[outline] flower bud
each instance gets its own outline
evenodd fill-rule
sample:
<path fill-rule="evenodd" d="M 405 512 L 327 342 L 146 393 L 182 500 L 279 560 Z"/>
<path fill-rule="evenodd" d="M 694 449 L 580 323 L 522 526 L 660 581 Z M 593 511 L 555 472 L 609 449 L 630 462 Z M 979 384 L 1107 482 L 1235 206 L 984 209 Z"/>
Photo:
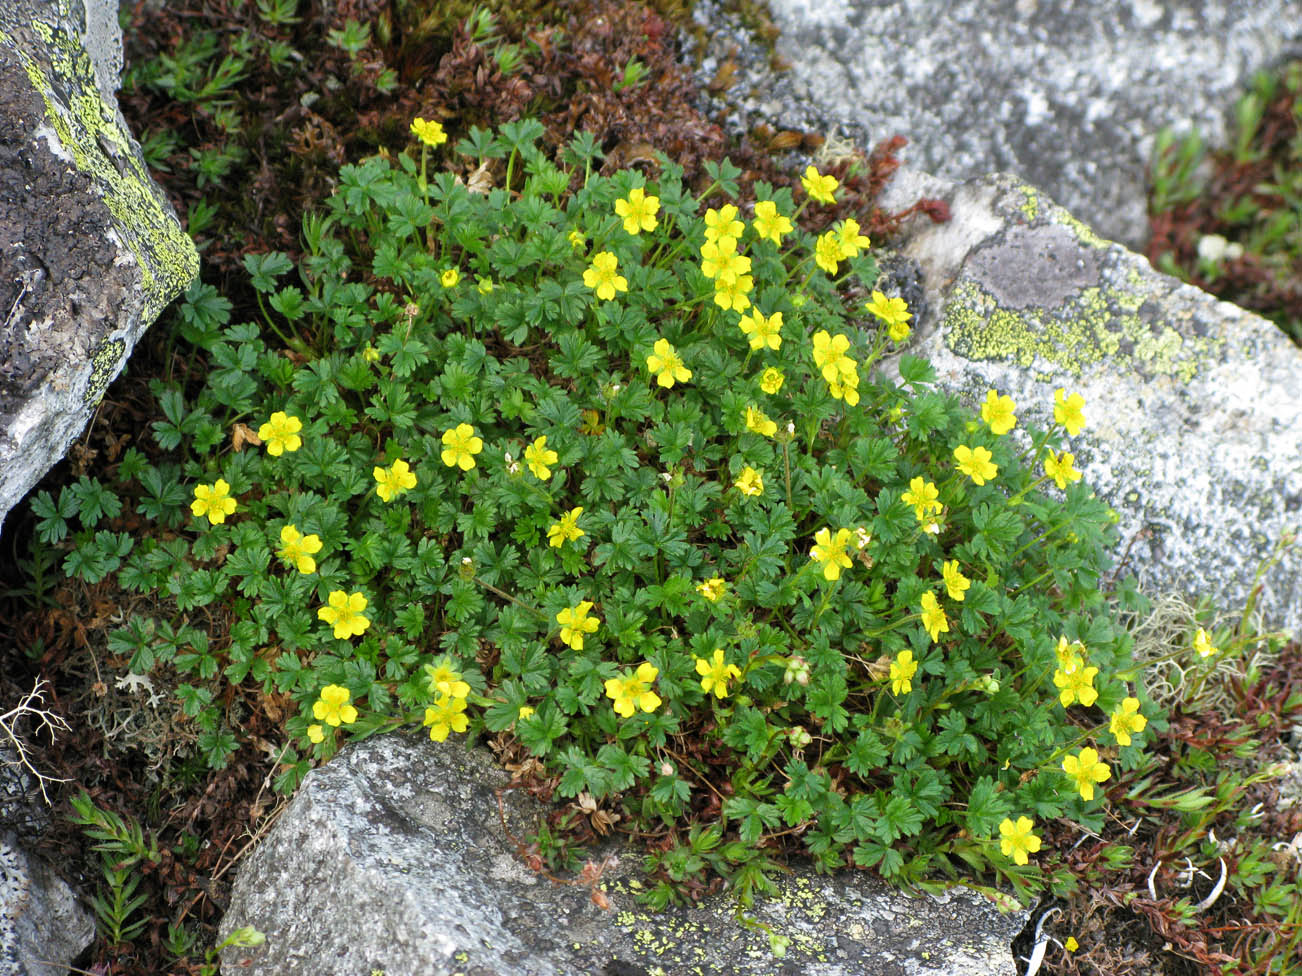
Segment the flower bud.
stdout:
<path fill-rule="evenodd" d="M 788 731 L 788 740 L 793 748 L 798 749 L 802 749 L 808 746 L 812 741 L 812 737 L 808 731 L 802 727 L 794 727 Z"/>

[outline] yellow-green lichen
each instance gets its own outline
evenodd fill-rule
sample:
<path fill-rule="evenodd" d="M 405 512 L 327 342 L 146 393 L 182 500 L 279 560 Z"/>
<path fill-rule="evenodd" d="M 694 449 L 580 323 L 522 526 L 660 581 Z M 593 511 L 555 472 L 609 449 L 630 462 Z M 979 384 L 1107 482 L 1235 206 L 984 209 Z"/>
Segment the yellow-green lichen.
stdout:
<path fill-rule="evenodd" d="M 91 353 L 91 371 L 86 390 L 83 396 L 83 403 L 89 407 L 99 403 L 108 385 L 116 375 L 122 365 L 126 352 L 126 342 L 121 338 L 112 338 L 103 340 Z"/>
<path fill-rule="evenodd" d="M 1035 188 L 1025 184 L 1021 184 L 1019 188 L 1024 198 L 1019 208 L 1028 221 L 1034 221 L 1038 215 L 1039 211 L 1039 204 L 1038 193 Z"/>
<path fill-rule="evenodd" d="M 1051 218 L 1053 222 L 1067 227 L 1073 231 L 1078 240 L 1091 247 L 1100 249 L 1110 247 L 1110 242 L 1099 236 L 1086 224 L 1071 214 L 1064 208 L 1056 205 L 1053 209 Z"/>

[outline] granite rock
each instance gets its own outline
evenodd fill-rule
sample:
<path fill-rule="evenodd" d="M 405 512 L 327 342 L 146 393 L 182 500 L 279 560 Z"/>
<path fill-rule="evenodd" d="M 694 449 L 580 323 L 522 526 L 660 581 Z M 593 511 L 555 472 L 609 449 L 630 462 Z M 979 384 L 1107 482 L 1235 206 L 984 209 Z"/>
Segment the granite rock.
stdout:
<path fill-rule="evenodd" d="M 117 24 L 102 1 L 86 7 L 78 0 L 11 0 L 0 5 L 0 520 L 64 453 L 92 416 L 109 382 L 118 374 L 139 337 L 166 304 L 187 288 L 199 269 L 197 252 L 149 171 L 110 92 L 116 85 Z"/>
<path fill-rule="evenodd" d="M 752 916 L 791 941 L 783 959 L 772 955 L 767 935 L 734 922 L 731 902 L 721 896 L 698 908 L 649 913 L 635 902 L 639 854 L 611 847 L 602 881 L 612 909 L 597 908 L 584 887 L 556 884 L 527 869 L 504 831 L 496 794 L 508 781 L 486 750 L 451 741 L 437 745 L 421 735 L 394 734 L 347 745 L 333 761 L 311 772 L 271 832 L 240 865 L 221 935 L 251 925 L 266 935 L 265 945 L 224 951 L 223 971 L 281 976 L 362 976 L 375 970 L 408 976 L 744 976 L 751 973 L 790 976 L 987 976 L 1014 972 L 1009 945 L 1026 920 L 1020 911 L 1002 915 L 990 902 L 968 891 L 953 888 L 945 896 L 912 898 L 863 875 L 820 876 L 802 867 L 780 879 L 781 896 L 757 903 Z M 514 790 L 502 794 L 506 826 L 516 838 L 536 830 L 543 808 Z"/>
<path fill-rule="evenodd" d="M 72 890 L 41 861 L 28 855 L 11 835 L 0 835 L 0 976 L 65 976 L 71 962 L 94 938 L 95 929 L 92 917 L 78 902 Z"/>

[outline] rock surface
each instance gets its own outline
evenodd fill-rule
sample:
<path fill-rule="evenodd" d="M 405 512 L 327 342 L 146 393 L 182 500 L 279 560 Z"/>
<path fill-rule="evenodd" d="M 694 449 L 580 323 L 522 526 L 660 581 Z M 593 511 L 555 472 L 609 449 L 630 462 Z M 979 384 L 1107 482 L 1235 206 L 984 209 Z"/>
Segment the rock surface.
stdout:
<path fill-rule="evenodd" d="M 1034 188 L 1008 176 L 993 175 L 957 185 L 915 173 L 901 173 L 889 189 L 887 208 L 923 194 L 948 199 L 954 216 L 946 225 L 912 222 L 900 251 L 921 266 L 929 313 L 920 321 L 908 351 L 930 360 L 942 386 L 980 401 L 991 387 L 1014 398 L 1021 418 L 1050 423 L 1055 388 L 1084 395 L 1088 428 L 1068 441 L 1088 484 L 1119 513 L 1124 572 L 1136 572 L 1147 591 L 1211 595 L 1221 611 L 1243 608 L 1259 567 L 1282 537 L 1302 525 L 1302 353 L 1272 323 L 1153 270 L 1145 259 L 1100 237 Z M 1296 545 L 1264 579 L 1259 605 L 1268 623 L 1302 634 L 1302 545 Z"/>
<path fill-rule="evenodd" d="M 70 962 L 94 939 L 94 920 L 78 903 L 71 889 L 42 862 L 27 855 L 10 835 L 0 836 L 0 976 L 66 976 Z"/>
<path fill-rule="evenodd" d="M 0 5 L 0 520 L 62 455 L 84 427 L 145 328 L 196 277 L 199 257 L 156 184 L 114 101 L 103 89 L 115 87 L 117 26 L 103 3 L 92 3 L 90 18 L 80 0 L 10 0 Z"/>
<path fill-rule="evenodd" d="M 223 971 L 281 976 L 364 976 L 374 970 L 414 976 L 689 976 L 761 974 L 788 976 L 987 976 L 1014 973 L 1009 945 L 1026 920 L 1020 913 L 1002 915 L 985 899 L 957 889 L 940 898 L 910 898 L 862 875 L 823 877 L 801 869 L 780 880 L 782 897 L 757 905 L 753 916 L 792 941 L 783 960 L 771 955 L 767 934 L 737 925 L 727 899 L 716 899 L 706 907 L 655 914 L 640 909 L 630 891 L 638 876 L 638 854 L 627 853 L 603 875 L 612 910 L 596 908 L 584 887 L 557 885 L 526 869 L 502 828 L 495 792 L 508 780 L 484 749 L 467 750 L 456 741 L 436 745 L 420 735 L 395 734 L 347 745 L 332 762 L 310 773 L 273 830 L 240 865 L 221 935 L 250 924 L 267 935 L 264 946 L 224 951 Z M 517 838 L 535 831 L 542 808 L 511 790 L 503 795 L 508 828 Z"/>
<path fill-rule="evenodd" d="M 702 74 L 708 78 L 729 57 L 743 66 L 730 98 L 738 101 L 747 122 L 824 131 L 840 123 L 868 146 L 897 133 L 911 140 L 906 159 L 918 168 L 950 178 L 967 180 L 998 169 L 1013 172 L 1044 190 L 1103 235 L 1137 248 L 1147 236 L 1145 173 L 1156 133 L 1169 124 L 1179 131 L 1197 127 L 1216 145 L 1226 142 L 1226 117 L 1255 72 L 1302 51 L 1302 11 L 1295 0 L 1124 0 L 1116 3 L 1070 0 L 768 0 L 780 33 L 775 50 L 792 68 L 776 76 L 767 67 L 767 58 L 732 54 L 749 43 L 726 28 L 728 19 L 707 4 L 697 4 L 696 13 L 712 30 Z"/>

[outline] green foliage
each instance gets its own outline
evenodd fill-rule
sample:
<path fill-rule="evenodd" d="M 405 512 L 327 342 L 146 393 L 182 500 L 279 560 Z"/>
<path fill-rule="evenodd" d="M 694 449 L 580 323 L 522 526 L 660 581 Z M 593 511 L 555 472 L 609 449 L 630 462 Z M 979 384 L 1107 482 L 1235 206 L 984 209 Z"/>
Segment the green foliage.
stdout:
<path fill-rule="evenodd" d="M 153 837 L 147 838 L 140 824 L 129 822 L 112 811 L 97 807 L 87 792 L 83 791 L 70 800 L 74 812 L 70 820 L 81 827 L 87 838 L 94 841 L 90 849 L 100 852 L 104 888 L 92 896 L 91 902 L 102 936 L 112 945 L 133 941 L 150 921 L 148 916 L 132 918 L 148 899 L 146 894 L 138 891 L 142 877 L 136 869 L 142 860 L 157 864 L 161 856 Z"/>
<path fill-rule="evenodd" d="M 540 761 L 562 797 L 588 797 L 649 830 L 668 824 L 678 842 L 648 860 L 656 905 L 725 874 L 743 903 L 770 887 L 777 852 L 800 844 L 825 871 L 850 863 L 904 881 L 980 863 L 1030 894 L 1046 879 L 998 854 L 1000 824 L 1021 815 L 1099 823 L 1102 788 L 1084 802 L 1061 764 L 1089 741 L 1118 761 L 1099 724 L 1129 694 L 1130 644 L 1101 589 L 1113 516 L 1085 486 L 1042 473 L 1043 458 L 1064 448 L 1063 425 L 999 436 L 935 385 L 929 365 L 906 355 L 894 380 L 880 360 L 905 333 L 864 313 L 877 265 L 847 221 L 819 239 L 797 228 L 776 242 L 733 220 L 738 169 L 724 161 L 699 199 L 664 156 L 653 181 L 631 170 L 595 177 L 596 140 L 581 134 L 553 157 L 538 147 L 543 127 L 529 119 L 434 150 L 345 166 L 323 212 L 306 220 L 302 263 L 274 253 L 246 257 L 262 320 L 238 323 L 211 287 L 192 287 L 181 313 L 183 335 L 210 363 L 201 390 L 157 385 L 156 453 L 125 457 L 113 489 L 92 482 L 36 499 L 41 540 L 70 548 L 66 568 L 90 580 L 115 571 L 124 586 L 171 602 L 176 618 L 129 617 L 110 645 L 134 670 L 171 669 L 210 765 L 219 768 L 239 742 L 221 709 L 231 690 L 291 701 L 278 790 L 289 790 L 345 737 L 423 723 L 438 741 L 463 732 L 511 734 Z M 1097 708 L 1062 707 L 1054 679 L 1074 656 L 1096 669 Z M 453 175 L 485 158 L 506 159 L 506 185 L 474 193 Z M 94 527 L 126 504 L 156 527 L 133 538 Z M 615 215 L 643 194 L 658 198 L 653 228 Z M 976 482 L 954 459 L 963 446 L 998 468 Z M 781 216 L 798 211 L 792 189 L 757 185 Z M 194 627 L 198 609 L 230 627 L 210 634 Z M 426 172 L 446 152 L 449 171 Z"/>

